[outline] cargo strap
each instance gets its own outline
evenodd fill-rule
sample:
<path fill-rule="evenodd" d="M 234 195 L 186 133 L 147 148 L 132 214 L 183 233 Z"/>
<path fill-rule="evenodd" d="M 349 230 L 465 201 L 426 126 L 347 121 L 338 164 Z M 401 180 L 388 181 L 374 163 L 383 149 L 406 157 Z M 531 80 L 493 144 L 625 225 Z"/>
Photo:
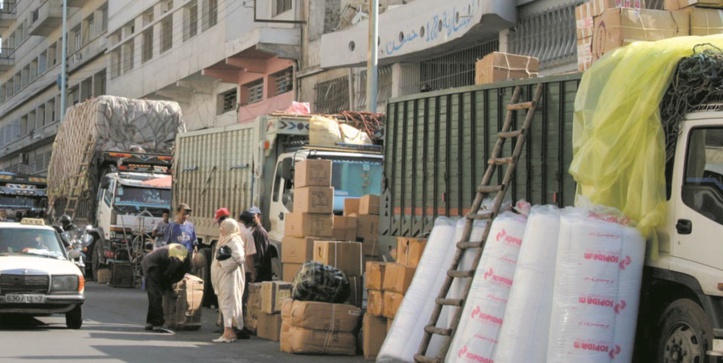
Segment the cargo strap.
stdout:
<path fill-rule="evenodd" d="M 435 301 L 435 306 L 428 324 L 424 329 L 424 334 L 417 353 L 414 357 L 415 362 L 443 362 L 449 348 L 462 316 L 463 308 L 472 285 L 472 281 L 479 264 L 486 240 L 490 232 L 491 222 L 499 213 L 508 188 L 511 183 L 517 163 L 521 155 L 526 139 L 526 135 L 534 116 L 537 105 L 542 97 L 543 85 L 539 83 L 535 88 L 533 99 L 528 102 L 519 102 L 522 91 L 522 86 L 515 86 L 510 103 L 506 106 L 507 113 L 484 174 L 469 212 L 466 216 L 465 226 L 460 240 L 456 245 L 456 252 L 443 284 Z M 456 307 L 452 318 L 447 328 L 439 328 L 437 324 L 444 306 Z M 480 241 L 470 241 L 473 225 L 475 220 L 487 220 L 486 226 Z M 462 259 L 467 249 L 477 249 L 471 269 L 462 271 L 458 270 Z M 448 298 L 448 294 L 455 278 L 466 278 L 463 287 L 462 296 L 458 298 Z M 435 358 L 426 356 L 432 336 L 436 334 L 441 336 L 442 342 L 439 352 Z M 515 111 L 527 109 L 527 113 L 522 126 L 519 130 L 511 130 Z M 506 139 L 515 139 L 512 155 L 505 157 L 501 156 Z M 488 195 L 495 193 L 493 205 L 491 210 L 480 211 L 483 201 Z M 504 174 L 500 184 L 491 184 L 494 175 L 499 167 Z"/>

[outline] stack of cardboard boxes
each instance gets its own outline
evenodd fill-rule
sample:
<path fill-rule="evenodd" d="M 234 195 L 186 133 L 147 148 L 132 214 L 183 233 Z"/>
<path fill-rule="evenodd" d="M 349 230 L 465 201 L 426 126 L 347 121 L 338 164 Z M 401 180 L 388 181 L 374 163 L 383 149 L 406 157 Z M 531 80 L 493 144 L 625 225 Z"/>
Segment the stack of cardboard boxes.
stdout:
<path fill-rule="evenodd" d="M 363 264 L 362 244 L 351 241 L 314 241 L 313 250 L 313 260 L 323 264 L 335 267 L 345 274 L 349 281 L 351 293 L 348 302 L 353 305 L 358 307 L 362 307 L 362 296 L 363 292 L 362 277 L 363 272 L 362 268 Z"/>
<path fill-rule="evenodd" d="M 258 337 L 274 341 L 279 341 L 281 328 L 281 316 L 280 314 L 284 300 L 291 299 L 292 286 L 290 283 L 279 281 L 265 282 L 259 283 L 260 289 L 259 309 L 256 313 L 257 318 L 256 333 Z"/>
<path fill-rule="evenodd" d="M 719 8 L 723 8 L 723 1 L 717 0 L 665 0 L 665 10 L 646 9 L 644 0 L 589 0 L 576 8 L 576 18 L 578 65 L 580 71 L 586 70 L 603 55 L 615 49 L 636 41 L 653 41 L 681 36 L 717 34 L 723 32 L 723 12 Z"/>
<path fill-rule="evenodd" d="M 282 280 L 290 282 L 300 269 L 303 263 L 312 259 L 313 241 L 320 239 L 328 239 L 333 237 L 333 226 L 334 222 L 333 209 L 334 190 L 331 186 L 331 174 L 332 162 L 328 160 L 307 159 L 297 163 L 295 167 L 294 179 L 295 189 L 293 213 L 286 213 L 284 237 L 282 241 Z"/>
<path fill-rule="evenodd" d="M 282 321 L 280 340 L 280 351 L 291 353 L 356 355 L 356 338 L 358 332 L 361 315 L 361 309 L 353 305 L 293 300 L 286 300 L 283 305 L 281 317 Z"/>
<path fill-rule="evenodd" d="M 250 283 L 248 286 L 248 296 L 246 306 L 243 312 L 244 314 L 244 326 L 251 334 L 257 334 L 258 319 L 261 306 L 261 291 L 262 283 Z"/>
<path fill-rule="evenodd" d="M 355 240 L 362 243 L 362 249 L 366 260 L 374 260 L 380 255 L 378 247 L 379 231 L 379 223 L 380 197 L 376 195 L 366 195 L 357 199 L 349 198 L 345 200 L 343 215 L 350 220 L 355 220 L 355 222 L 349 222 L 348 226 L 355 225 L 355 236 L 350 240 Z M 351 230 L 348 230 L 347 237 L 351 235 Z"/>
<path fill-rule="evenodd" d="M 378 354 L 387 332 L 397 312 L 405 294 L 410 285 L 426 244 L 426 239 L 420 238 L 398 237 L 397 242 L 397 263 L 367 262 L 366 268 L 367 272 L 366 287 L 368 291 L 368 300 L 367 311 L 363 320 L 363 349 L 365 358 L 372 359 Z"/>

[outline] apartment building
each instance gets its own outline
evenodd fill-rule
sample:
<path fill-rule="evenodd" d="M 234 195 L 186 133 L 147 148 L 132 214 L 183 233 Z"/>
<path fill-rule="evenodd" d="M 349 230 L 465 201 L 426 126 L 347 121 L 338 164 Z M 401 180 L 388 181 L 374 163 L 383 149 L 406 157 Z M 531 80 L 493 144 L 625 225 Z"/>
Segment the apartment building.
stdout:
<path fill-rule="evenodd" d="M 50 157 L 52 145 L 60 120 L 60 102 L 59 79 L 61 72 L 62 0 L 5 0 L 0 7 L 0 35 L 2 42 L 0 53 L 0 169 L 38 175 L 45 175 Z M 71 105 L 76 102 L 106 93 L 106 66 L 105 55 L 108 18 L 107 0 L 67 0 L 68 10 L 67 26 L 68 84 L 67 104 Z"/>

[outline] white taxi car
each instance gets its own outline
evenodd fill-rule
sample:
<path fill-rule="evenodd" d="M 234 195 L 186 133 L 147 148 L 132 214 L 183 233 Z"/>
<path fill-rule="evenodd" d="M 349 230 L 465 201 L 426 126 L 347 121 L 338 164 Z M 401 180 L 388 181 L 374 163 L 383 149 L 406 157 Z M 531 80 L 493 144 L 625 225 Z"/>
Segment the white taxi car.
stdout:
<path fill-rule="evenodd" d="M 0 223 L 0 314 L 21 314 L 34 315 L 65 314 L 67 328 L 79 329 L 83 323 L 82 306 L 85 300 L 84 291 L 85 281 L 78 267 L 69 260 L 64 246 L 58 234 L 53 228 L 44 225 L 43 220 L 26 218 L 19 223 Z"/>

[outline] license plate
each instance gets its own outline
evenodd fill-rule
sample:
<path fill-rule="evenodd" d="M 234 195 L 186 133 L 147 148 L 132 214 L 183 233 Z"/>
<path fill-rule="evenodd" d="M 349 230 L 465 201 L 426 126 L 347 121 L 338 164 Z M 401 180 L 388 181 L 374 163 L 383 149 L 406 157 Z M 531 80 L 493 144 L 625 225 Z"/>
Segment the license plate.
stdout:
<path fill-rule="evenodd" d="M 31 303 L 36 304 L 45 302 L 45 295 L 36 295 L 14 294 L 7 294 L 5 297 L 5 303 Z"/>

